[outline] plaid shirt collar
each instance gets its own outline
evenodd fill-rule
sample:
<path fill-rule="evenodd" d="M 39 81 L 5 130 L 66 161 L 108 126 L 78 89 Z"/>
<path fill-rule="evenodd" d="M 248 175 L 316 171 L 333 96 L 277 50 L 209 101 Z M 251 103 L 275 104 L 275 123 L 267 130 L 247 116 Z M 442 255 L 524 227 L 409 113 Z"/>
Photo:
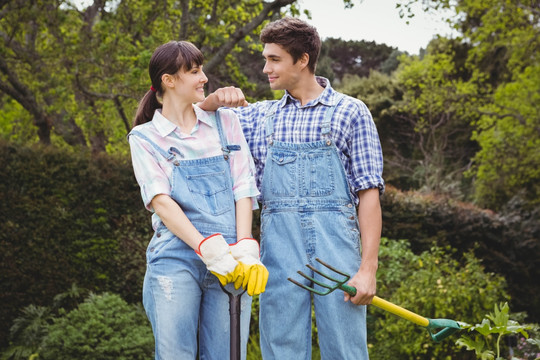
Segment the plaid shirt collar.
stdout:
<path fill-rule="evenodd" d="M 323 77 L 316 76 L 316 80 L 320 86 L 324 88 L 323 92 L 315 99 L 312 100 L 303 106 L 299 103 L 301 102 L 295 98 L 285 89 L 285 95 L 278 101 L 279 107 L 283 107 L 287 104 L 291 103 L 295 104 L 298 108 L 303 107 L 311 107 L 316 105 L 320 103 L 324 105 L 332 106 L 335 93 L 330 84 L 329 80 Z"/>

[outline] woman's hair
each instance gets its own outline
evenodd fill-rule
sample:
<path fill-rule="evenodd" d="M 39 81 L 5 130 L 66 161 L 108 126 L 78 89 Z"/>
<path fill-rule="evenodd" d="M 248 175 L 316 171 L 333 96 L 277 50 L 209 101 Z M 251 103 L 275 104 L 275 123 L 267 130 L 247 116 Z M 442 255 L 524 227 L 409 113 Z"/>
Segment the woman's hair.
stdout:
<path fill-rule="evenodd" d="M 151 81 L 151 87 L 142 98 L 140 102 L 134 119 L 133 126 L 145 123 L 152 120 L 155 110 L 162 107 L 157 97 L 163 95 L 162 83 L 161 79 L 164 74 L 176 75 L 180 70 L 189 71 L 195 66 L 202 66 L 204 59 L 203 54 L 196 46 L 189 42 L 185 41 L 171 41 L 158 47 L 154 52 L 150 60 L 149 67 L 149 73 Z"/>
<path fill-rule="evenodd" d="M 260 40 L 265 44 L 270 43 L 274 43 L 279 45 L 292 56 L 295 64 L 306 52 L 309 56 L 308 68 L 314 74 L 321 48 L 321 41 L 316 28 L 297 18 L 290 17 L 286 17 L 270 23 L 261 31 Z"/>

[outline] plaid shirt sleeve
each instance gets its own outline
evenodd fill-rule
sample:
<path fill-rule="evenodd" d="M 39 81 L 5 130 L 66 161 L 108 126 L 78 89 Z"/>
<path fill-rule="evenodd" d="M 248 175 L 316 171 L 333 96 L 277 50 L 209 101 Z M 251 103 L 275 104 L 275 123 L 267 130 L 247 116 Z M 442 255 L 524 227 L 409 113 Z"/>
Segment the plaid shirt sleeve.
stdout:
<path fill-rule="evenodd" d="M 383 157 L 382 150 L 378 133 L 370 111 L 362 101 L 348 97 L 336 111 L 341 119 L 349 119 L 348 124 L 349 126 L 341 128 L 342 134 L 346 140 L 344 156 L 350 184 L 354 193 L 371 188 L 378 188 L 381 195 L 384 191 L 385 185 L 382 175 L 383 169 Z"/>
<path fill-rule="evenodd" d="M 256 102 L 244 107 L 239 107 L 230 109 L 236 113 L 239 118 L 247 143 L 250 144 L 252 152 L 258 148 L 256 132 L 257 127 L 257 123 L 262 122 L 266 112 L 272 101 L 259 101 L 261 102 Z"/>
<path fill-rule="evenodd" d="M 233 181 L 233 192 L 236 200 L 247 197 L 252 198 L 253 208 L 258 208 L 256 197 L 259 193 L 255 181 L 255 170 L 254 163 L 239 121 L 237 115 L 232 111 L 226 110 L 221 112 L 228 143 L 240 145 L 240 151 L 231 153 L 232 157 L 230 162 L 231 168 L 231 173 Z"/>
<path fill-rule="evenodd" d="M 148 210 L 153 211 L 151 204 L 152 199 L 159 194 L 165 194 L 170 195 L 171 191 L 169 176 L 160 165 L 156 159 L 152 146 L 146 141 L 132 134 L 129 138 L 132 162 L 135 176 L 141 190 L 141 195 L 145 206 Z"/>

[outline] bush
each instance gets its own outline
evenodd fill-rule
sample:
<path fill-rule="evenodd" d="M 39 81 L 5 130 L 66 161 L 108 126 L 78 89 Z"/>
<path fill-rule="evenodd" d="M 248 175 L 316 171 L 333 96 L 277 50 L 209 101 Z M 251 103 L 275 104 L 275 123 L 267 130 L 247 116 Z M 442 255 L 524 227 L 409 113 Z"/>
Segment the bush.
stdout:
<path fill-rule="evenodd" d="M 6 345 L 7 330 L 18 310 L 29 304 L 45 306 L 51 305 L 53 297 L 75 283 L 94 292 L 115 291 L 131 302 L 140 300 L 145 263 L 144 249 L 150 237 L 151 228 L 149 214 L 143 207 L 138 187 L 128 161 L 105 156 L 94 156 L 88 153 L 65 153 L 50 147 L 21 147 L 0 143 L 0 216 L 2 220 L 2 228 L 0 232 L 0 282 L 2 286 L 0 293 L 0 323 L 8 325 L 0 328 L 0 347 Z"/>
<path fill-rule="evenodd" d="M 449 248 L 433 247 L 417 256 L 413 254 L 406 241 L 392 241 L 383 238 L 380 254 L 378 281 L 378 295 L 383 298 L 427 318 L 445 318 L 467 322 L 479 322 L 484 314 L 493 308 L 494 304 L 508 298 L 505 281 L 501 276 L 486 272 L 478 259 L 474 258 L 472 252 L 466 252 L 460 262 L 452 257 L 455 251 Z M 398 319 L 394 315 L 370 306 L 369 310 L 371 321 L 368 330 L 372 347 L 370 351 L 371 359 L 468 359 L 464 350 L 459 350 L 455 344 L 456 338 L 451 337 L 439 343 L 434 342 L 426 329 L 403 319 Z"/>
<path fill-rule="evenodd" d="M 9 327 L 20 310 L 31 304 L 38 306 L 51 306 L 55 295 L 64 291 L 74 283 L 87 290 L 99 293 L 107 291 L 117 293 L 129 303 L 140 302 L 142 285 L 145 269 L 145 250 L 151 235 L 150 214 L 143 206 L 129 159 L 86 153 L 66 153 L 51 147 L 18 147 L 0 141 L 0 217 L 2 221 L 0 236 L 0 304 L 0 325 L 0 349 L 7 345 Z M 540 227 L 537 220 L 538 213 L 524 213 L 510 207 L 506 216 L 447 199 L 401 192 L 389 186 L 382 199 L 383 219 L 383 236 L 396 239 L 410 239 L 411 256 L 429 250 L 434 243 L 441 247 L 450 246 L 456 249 L 455 256 L 472 250 L 489 272 L 495 272 L 505 276 L 509 284 L 510 304 L 514 311 L 526 311 L 530 317 L 529 322 L 540 320 L 540 284 L 537 280 L 540 276 Z M 255 214 L 253 235 L 259 237 L 258 215 Z"/>
<path fill-rule="evenodd" d="M 518 212 L 511 208 L 508 213 L 500 214 L 447 198 L 410 192 L 405 193 L 389 186 L 381 201 L 383 212 L 383 236 L 395 239 L 408 239 L 414 253 L 418 254 L 429 249 L 434 243 L 441 247 L 450 246 L 457 250 L 456 256 L 474 250 L 475 257 L 481 260 L 487 271 L 498 273 L 506 278 L 511 299 L 510 304 L 512 309 L 517 312 L 526 311 L 529 316 L 528 322 L 537 322 L 540 318 L 540 299 L 537 295 L 540 291 L 540 231 L 537 212 Z"/>
<path fill-rule="evenodd" d="M 93 360 L 97 359 L 104 360 L 145 360 L 153 358 L 154 342 L 151 328 L 142 307 L 128 304 L 117 295 L 105 293 L 101 295 L 90 295 L 85 302 L 81 304 L 75 309 L 61 317 L 54 319 L 53 324 L 48 327 L 48 334 L 44 339 L 42 349 L 39 353 L 39 359 L 51 359 L 60 360 L 64 359 Z"/>

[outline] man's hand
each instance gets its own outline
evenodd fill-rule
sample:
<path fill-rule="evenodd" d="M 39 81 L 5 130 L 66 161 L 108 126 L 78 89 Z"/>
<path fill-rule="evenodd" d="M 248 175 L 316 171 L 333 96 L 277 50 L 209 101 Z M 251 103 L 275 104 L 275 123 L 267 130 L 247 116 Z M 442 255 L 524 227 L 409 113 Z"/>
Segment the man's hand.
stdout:
<path fill-rule="evenodd" d="M 345 291 L 344 300 L 349 301 L 356 305 L 366 305 L 371 303 L 374 296 L 376 292 L 376 278 L 375 273 L 367 270 L 360 267 L 359 271 L 354 275 L 348 283 L 348 285 L 355 287 L 357 290 L 356 296 L 352 297 L 347 293 Z"/>
<path fill-rule="evenodd" d="M 228 107 L 234 107 L 247 106 L 248 104 L 243 93 L 241 89 L 231 86 L 229 87 L 220 88 L 215 91 L 207 96 L 204 101 L 197 104 L 200 108 L 206 111 L 214 111 L 223 106 Z"/>

